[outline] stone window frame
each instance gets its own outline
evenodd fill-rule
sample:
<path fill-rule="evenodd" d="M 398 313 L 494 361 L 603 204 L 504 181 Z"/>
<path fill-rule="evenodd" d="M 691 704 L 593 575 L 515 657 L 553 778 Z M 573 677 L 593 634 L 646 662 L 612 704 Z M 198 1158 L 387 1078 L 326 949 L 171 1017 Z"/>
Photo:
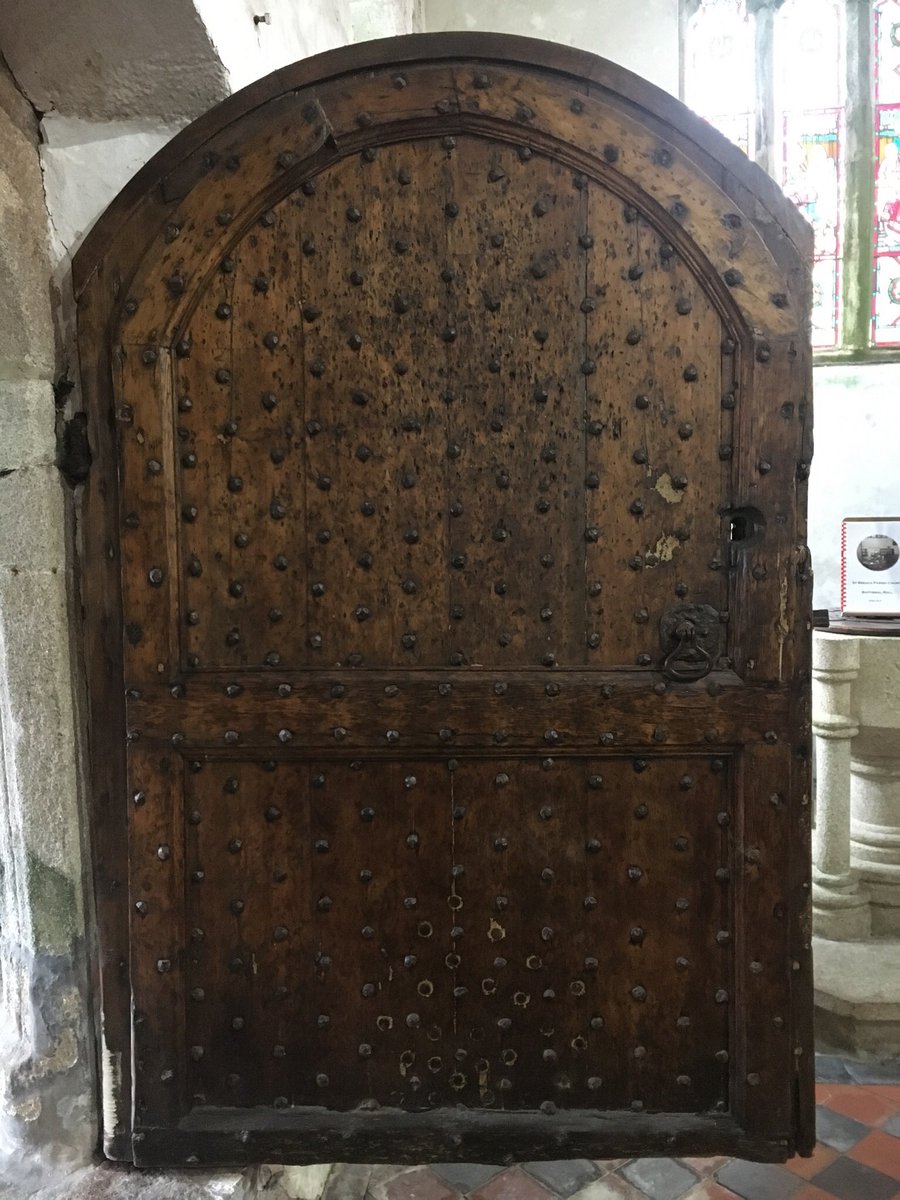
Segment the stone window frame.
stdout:
<path fill-rule="evenodd" d="M 873 219 L 875 208 L 875 124 L 874 79 L 875 70 L 874 17 L 875 0 L 842 0 L 844 48 L 842 65 L 845 107 L 844 144 L 844 185 L 842 199 L 843 254 L 840 263 L 841 298 L 837 348 L 815 351 L 814 363 L 900 362 L 900 346 L 878 347 L 871 345 L 871 303 L 873 272 Z M 786 0 L 744 0 L 749 15 L 754 18 L 755 70 L 757 98 L 755 117 L 755 161 L 777 181 L 777 153 L 780 149 L 775 103 L 774 46 L 776 14 Z M 679 96 L 685 97 L 688 24 L 703 0 L 679 0 Z"/>

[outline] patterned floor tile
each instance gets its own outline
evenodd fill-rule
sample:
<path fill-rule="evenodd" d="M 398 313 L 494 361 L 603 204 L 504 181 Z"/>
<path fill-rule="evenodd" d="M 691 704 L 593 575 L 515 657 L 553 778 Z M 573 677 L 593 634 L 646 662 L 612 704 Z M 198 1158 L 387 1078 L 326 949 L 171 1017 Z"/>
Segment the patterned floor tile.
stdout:
<path fill-rule="evenodd" d="M 461 1196 L 476 1200 L 900 1200 L 900 1082 L 884 1082 L 899 1078 L 897 1064 L 858 1064 L 831 1056 L 817 1057 L 816 1112 L 819 1141 L 811 1158 L 794 1158 L 783 1166 L 752 1163 L 720 1157 L 671 1159 L 658 1158 L 533 1162 L 507 1169 L 477 1164 L 443 1164 L 415 1167 L 379 1166 L 372 1168 L 366 1200 L 458 1200 Z M 361 1200 L 360 1196 L 335 1195 L 326 1200 Z M 329 1179 L 337 1183 L 341 1169 Z"/>
<path fill-rule="evenodd" d="M 435 1174 L 452 1188 L 462 1194 L 468 1194 L 483 1186 L 503 1169 L 495 1165 L 460 1163 L 448 1163 L 446 1164 L 433 1164 L 431 1168 Z"/>
<path fill-rule="evenodd" d="M 336 1164 L 330 1172 L 321 1195 L 321 1200 L 364 1200 L 373 1171 L 372 1166 L 367 1164 Z"/>
<path fill-rule="evenodd" d="M 849 1157 L 881 1172 L 900 1182 L 900 1138 L 879 1130 L 874 1130 L 847 1153 Z"/>
<path fill-rule="evenodd" d="M 703 1179 L 711 1176 L 723 1166 L 730 1161 L 727 1157 L 719 1156 L 721 1157 L 703 1158 L 682 1157 L 678 1160 L 686 1165 Z"/>
<path fill-rule="evenodd" d="M 805 1158 L 797 1156 L 789 1160 L 785 1165 L 786 1169 L 799 1177 L 806 1179 L 811 1179 L 838 1157 L 838 1151 L 823 1143 L 817 1143 L 812 1156 Z"/>
<path fill-rule="evenodd" d="M 870 1126 L 878 1126 L 894 1112 L 894 1105 L 880 1095 L 877 1087 L 851 1085 L 834 1085 L 826 1103 L 829 1108 Z"/>
<path fill-rule="evenodd" d="M 646 1200 L 645 1193 L 632 1186 L 629 1182 L 614 1174 L 609 1174 L 592 1183 L 574 1195 L 570 1200 Z"/>
<path fill-rule="evenodd" d="M 518 1166 L 503 1171 L 484 1186 L 473 1193 L 474 1200 L 547 1200 L 553 1194 Z"/>
<path fill-rule="evenodd" d="M 598 1178 L 600 1173 L 591 1161 L 580 1159 L 559 1161 L 535 1162 L 524 1164 L 525 1169 L 559 1197 L 568 1198 Z"/>
<path fill-rule="evenodd" d="M 798 1180 L 795 1175 L 781 1167 L 769 1164 L 752 1163 L 741 1160 L 734 1160 L 718 1172 L 718 1181 L 735 1192 L 744 1200 L 786 1200 L 797 1190 Z"/>
<path fill-rule="evenodd" d="M 426 1166 L 397 1175 L 385 1185 L 385 1194 L 388 1200 L 455 1200 L 456 1194 Z"/>
<path fill-rule="evenodd" d="M 886 1175 L 869 1167 L 845 1157 L 840 1157 L 822 1172 L 812 1181 L 816 1186 L 833 1195 L 839 1200 L 893 1200 L 897 1192 L 897 1185 L 895 1180 Z"/>
<path fill-rule="evenodd" d="M 739 1200 L 736 1193 L 711 1179 L 703 1182 L 686 1194 L 683 1200 Z"/>
<path fill-rule="evenodd" d="M 852 1078 L 843 1059 L 836 1056 L 816 1055 L 815 1064 L 816 1081 L 828 1082 L 852 1082 Z"/>
<path fill-rule="evenodd" d="M 845 1060 L 846 1066 L 849 1073 L 854 1081 L 861 1084 L 889 1084 L 900 1085 L 900 1060 L 889 1061 L 868 1063 L 862 1063 L 849 1060 Z"/>
<path fill-rule="evenodd" d="M 869 1132 L 869 1126 L 823 1106 L 817 1106 L 816 1115 L 816 1130 L 818 1140 L 843 1153 L 847 1151 Z"/>
<path fill-rule="evenodd" d="M 372 1166 L 367 1189 L 367 1195 L 371 1196 L 372 1200 L 386 1200 L 385 1186 L 398 1175 L 409 1169 L 392 1164 L 379 1164 Z"/>
<path fill-rule="evenodd" d="M 632 1161 L 620 1169 L 619 1174 L 641 1190 L 652 1200 L 677 1200 L 697 1182 L 697 1175 L 673 1159 L 657 1158 L 640 1158 Z"/>

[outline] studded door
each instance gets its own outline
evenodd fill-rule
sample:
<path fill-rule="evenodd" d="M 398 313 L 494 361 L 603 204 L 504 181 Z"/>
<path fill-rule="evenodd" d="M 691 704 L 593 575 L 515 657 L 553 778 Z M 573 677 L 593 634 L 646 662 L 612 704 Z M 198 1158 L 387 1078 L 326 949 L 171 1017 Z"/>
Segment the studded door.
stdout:
<path fill-rule="evenodd" d="M 452 36 L 401 41 L 324 56 L 264 81 L 192 126 L 138 176 L 79 255 L 81 354 L 95 463 L 87 487 L 84 591 L 94 720 L 95 850 L 101 935 L 107 1153 L 139 1162 L 497 1159 L 720 1152 L 774 1160 L 811 1147 L 806 725 L 808 630 L 802 491 L 808 466 L 807 230 L 770 184 L 719 136 L 639 80 L 585 55 L 515 39 Z"/>

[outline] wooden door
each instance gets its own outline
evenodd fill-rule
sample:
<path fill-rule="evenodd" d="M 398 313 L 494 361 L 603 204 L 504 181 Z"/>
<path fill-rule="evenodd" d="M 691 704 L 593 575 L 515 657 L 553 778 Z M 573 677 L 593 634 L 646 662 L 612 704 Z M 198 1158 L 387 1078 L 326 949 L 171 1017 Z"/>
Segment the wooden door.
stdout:
<path fill-rule="evenodd" d="M 106 1152 L 139 1162 L 504 1160 L 687 1152 L 779 1159 L 812 1146 L 808 822 L 809 575 L 804 511 L 809 455 L 809 230 L 766 176 L 676 102 L 626 72 L 583 53 L 519 39 L 451 34 L 359 46 L 295 65 L 236 95 L 180 135 L 126 187 L 77 257 L 81 359 L 94 465 L 86 488 L 83 589 L 93 718 L 94 844 L 101 947 Z"/>

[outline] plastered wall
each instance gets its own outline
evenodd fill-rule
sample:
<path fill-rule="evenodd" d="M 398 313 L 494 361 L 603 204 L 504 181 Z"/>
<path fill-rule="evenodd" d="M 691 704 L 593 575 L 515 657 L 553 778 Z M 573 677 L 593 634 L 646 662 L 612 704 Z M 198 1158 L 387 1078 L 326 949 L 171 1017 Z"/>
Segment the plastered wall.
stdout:
<path fill-rule="evenodd" d="M 679 87 L 678 0 L 643 0 L 635 5 L 620 0 L 546 0 L 539 4 L 531 0 L 499 0 L 495 3 L 484 3 L 477 0 L 422 0 L 425 29 L 430 32 L 452 30 L 479 30 L 536 37 L 584 49 L 620 64 L 676 95 Z"/>
<path fill-rule="evenodd" d="M 809 490 L 810 536 L 815 581 L 814 604 L 821 608 L 838 608 L 840 603 L 839 576 L 840 524 L 843 516 L 900 516 L 900 363 L 873 365 L 822 366 L 814 369 L 815 449 Z"/>

